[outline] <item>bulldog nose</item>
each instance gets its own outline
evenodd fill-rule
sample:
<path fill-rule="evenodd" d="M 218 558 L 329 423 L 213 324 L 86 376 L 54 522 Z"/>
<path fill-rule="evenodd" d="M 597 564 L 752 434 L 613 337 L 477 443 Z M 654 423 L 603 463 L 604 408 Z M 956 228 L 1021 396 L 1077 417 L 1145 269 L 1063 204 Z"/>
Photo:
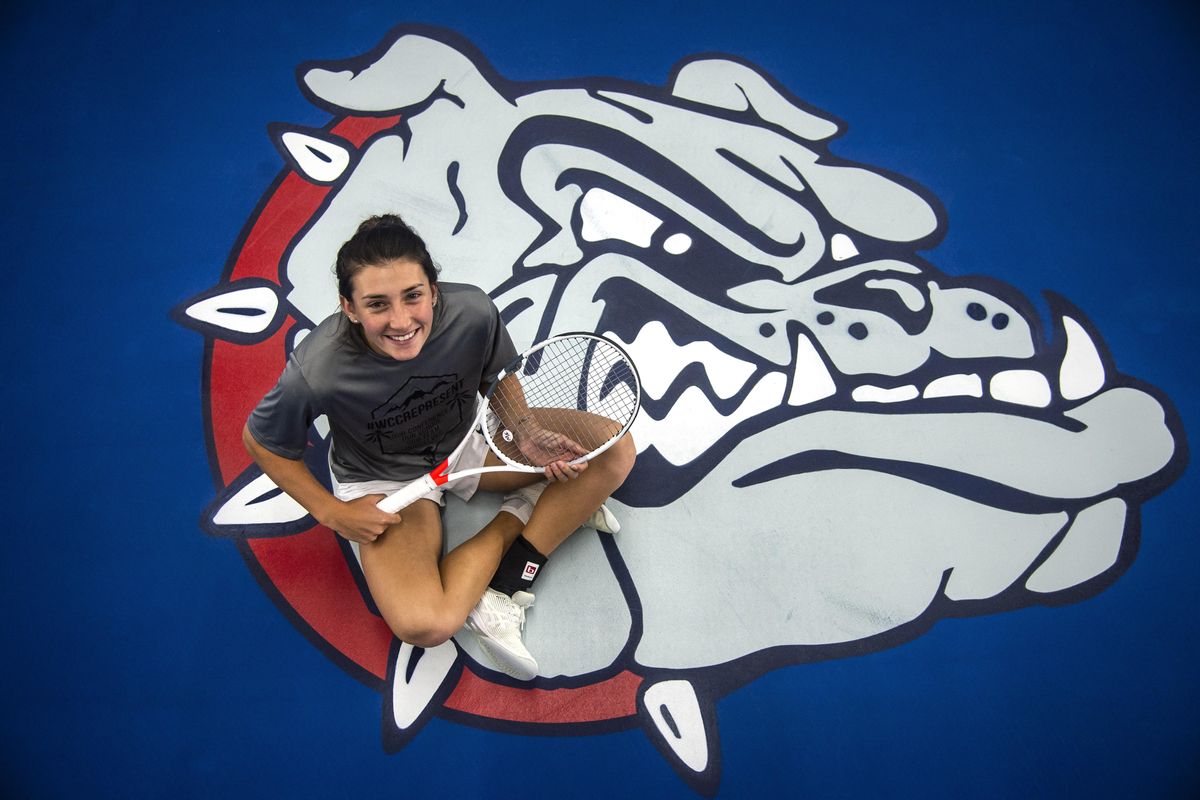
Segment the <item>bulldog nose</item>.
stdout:
<path fill-rule="evenodd" d="M 966 305 L 965 312 L 968 317 L 977 322 L 989 322 L 994 330 L 1005 330 L 1011 322 L 1011 316 L 1003 310 L 994 312 L 990 311 L 985 304 L 977 301 L 972 301 Z"/>

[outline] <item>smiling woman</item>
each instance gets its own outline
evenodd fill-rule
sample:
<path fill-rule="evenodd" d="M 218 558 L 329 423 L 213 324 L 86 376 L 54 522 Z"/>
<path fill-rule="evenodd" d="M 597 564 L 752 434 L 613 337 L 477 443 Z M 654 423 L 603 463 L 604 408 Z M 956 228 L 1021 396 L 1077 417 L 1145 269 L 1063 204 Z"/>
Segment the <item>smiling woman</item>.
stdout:
<path fill-rule="evenodd" d="M 379 612 L 400 641 L 421 648 L 454 647 L 449 640 L 466 622 L 501 671 L 524 681 L 538 676 L 538 664 L 520 640 L 525 611 L 534 599 L 528 590 L 550 553 L 593 514 L 630 472 L 635 454 L 627 438 L 589 463 L 574 464 L 561 457 L 545 465 L 543 476 L 553 484 L 542 492 L 534 486 L 543 475 L 505 472 L 477 475 L 448 487 L 432 486 L 398 514 L 377 507 L 382 497 L 400 491 L 445 458 L 456 471 L 500 464 L 474 429 L 472 408 L 517 353 L 492 301 L 476 286 L 438 283 L 437 271 L 422 239 L 396 215 L 369 218 L 339 250 L 335 266 L 342 311 L 325 320 L 294 350 L 279 381 L 253 411 L 243 434 L 245 446 L 266 475 L 322 524 L 358 545 L 363 574 Z M 467 501 L 477 489 L 509 493 L 498 515 L 480 531 L 443 557 L 441 507 L 447 490 Z M 332 492 L 324 488 L 304 462 L 310 425 L 322 414 L 330 421 Z"/>

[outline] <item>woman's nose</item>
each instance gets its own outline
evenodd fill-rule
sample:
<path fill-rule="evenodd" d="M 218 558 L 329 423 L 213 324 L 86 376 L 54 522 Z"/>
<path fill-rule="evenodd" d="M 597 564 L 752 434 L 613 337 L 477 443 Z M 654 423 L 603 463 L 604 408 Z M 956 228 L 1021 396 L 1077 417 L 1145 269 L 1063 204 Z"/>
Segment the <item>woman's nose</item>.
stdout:
<path fill-rule="evenodd" d="M 396 330 L 402 330 L 407 327 L 410 317 L 408 313 L 405 309 L 393 306 L 389 318 L 389 327 Z"/>

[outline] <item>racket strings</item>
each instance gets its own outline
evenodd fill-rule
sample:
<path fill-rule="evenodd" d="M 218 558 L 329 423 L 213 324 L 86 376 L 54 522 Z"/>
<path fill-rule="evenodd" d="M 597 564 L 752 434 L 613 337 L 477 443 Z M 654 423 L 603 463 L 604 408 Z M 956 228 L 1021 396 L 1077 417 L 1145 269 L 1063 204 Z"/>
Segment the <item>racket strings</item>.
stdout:
<path fill-rule="evenodd" d="M 522 365 L 504 378 L 491 396 L 487 418 L 487 437 L 503 456 L 518 463 L 541 468 L 554 461 L 583 460 L 624 433 L 637 411 L 639 403 L 636 373 L 625 354 L 619 348 L 604 340 L 590 337 L 573 337 L 551 341 L 527 356 Z"/>

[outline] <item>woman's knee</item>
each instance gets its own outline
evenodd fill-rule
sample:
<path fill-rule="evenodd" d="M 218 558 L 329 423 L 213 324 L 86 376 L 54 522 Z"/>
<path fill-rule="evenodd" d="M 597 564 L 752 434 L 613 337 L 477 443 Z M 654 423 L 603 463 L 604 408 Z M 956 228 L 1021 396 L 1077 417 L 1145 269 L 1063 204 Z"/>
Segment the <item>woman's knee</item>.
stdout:
<path fill-rule="evenodd" d="M 625 479 L 632 470 L 636 460 L 637 450 L 631 434 L 627 434 L 603 454 L 602 461 L 603 467 L 608 470 L 618 485 Z"/>
<path fill-rule="evenodd" d="M 447 612 L 434 609 L 429 609 L 415 614 L 411 608 L 402 614 L 390 614 L 381 609 L 385 620 L 395 636 L 402 641 L 412 645 L 427 648 L 435 647 L 451 639 L 462 626 L 465 620 Z"/>

